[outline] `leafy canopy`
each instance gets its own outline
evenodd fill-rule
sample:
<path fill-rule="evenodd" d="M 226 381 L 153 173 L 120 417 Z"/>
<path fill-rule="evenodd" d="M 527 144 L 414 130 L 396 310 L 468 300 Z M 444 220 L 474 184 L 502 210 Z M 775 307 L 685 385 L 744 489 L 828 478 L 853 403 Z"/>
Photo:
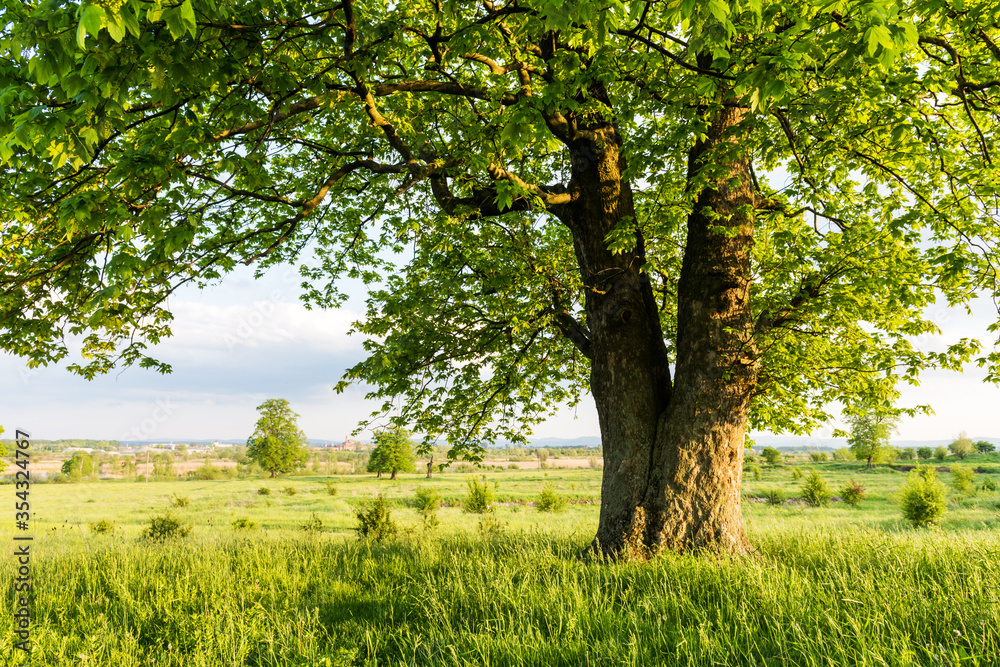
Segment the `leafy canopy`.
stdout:
<path fill-rule="evenodd" d="M 991 0 L 867 0 L 721 0 L 672 2 L 519 0 L 505 3 L 265 0 L 110 0 L 61 3 L 0 0 L 0 347 L 39 365 L 59 360 L 74 346 L 83 352 L 69 367 L 88 377 L 131 362 L 167 371 L 146 349 L 171 333 L 167 297 L 181 284 L 209 285 L 241 263 L 265 269 L 282 261 L 300 264 L 307 303 L 332 307 L 341 301 L 337 277 L 361 278 L 373 286 L 366 319 L 357 324 L 371 356 L 346 375 L 373 385 L 373 398 L 402 397 L 396 419 L 472 452 L 480 440 L 519 439 L 556 406 L 577 401 L 589 382 L 588 360 L 570 340 L 587 326 L 572 233 L 558 215 L 577 196 L 570 161 L 584 159 L 576 129 L 602 119 L 617 127 L 638 212 L 606 236 L 613 250 L 628 250 L 641 236 L 670 351 L 676 331 L 676 287 L 691 204 L 715 174 L 710 164 L 689 179 L 686 154 L 724 104 L 747 108 L 733 145 L 751 159 L 759 190 L 751 294 L 761 380 L 750 426 L 800 432 L 829 419 L 828 402 L 860 395 L 891 405 L 899 380 L 914 382 L 924 367 L 957 368 L 977 355 L 996 382 L 1000 355 L 964 338 L 940 352 L 915 349 L 911 337 L 938 330 L 924 313 L 935 300 L 960 305 L 984 290 L 997 296 L 997 146 L 1000 6 Z"/>
<path fill-rule="evenodd" d="M 415 468 L 414 463 L 414 457 L 411 442 L 412 433 L 400 427 L 394 427 L 377 432 L 374 436 L 374 442 L 375 446 L 370 456 L 367 468 L 367 472 L 384 473 L 390 473 L 394 476 L 398 472 L 413 472 Z"/>
<path fill-rule="evenodd" d="M 272 474 L 290 472 L 304 466 L 308 458 L 306 435 L 298 428 L 297 421 L 298 415 L 291 410 L 288 401 L 284 399 L 268 399 L 256 408 L 260 414 L 254 432 L 248 440 L 247 457 Z"/>

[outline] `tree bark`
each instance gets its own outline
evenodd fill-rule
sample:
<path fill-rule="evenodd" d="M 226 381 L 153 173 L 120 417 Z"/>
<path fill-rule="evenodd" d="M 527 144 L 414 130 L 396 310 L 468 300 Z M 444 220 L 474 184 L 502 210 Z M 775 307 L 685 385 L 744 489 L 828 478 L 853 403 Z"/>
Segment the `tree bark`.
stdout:
<path fill-rule="evenodd" d="M 635 213 L 617 132 L 611 125 L 593 128 L 593 143 L 574 152 L 574 178 L 582 194 L 563 219 L 573 232 L 576 253 L 585 285 L 587 324 L 590 331 L 591 388 L 597 407 L 605 456 L 600 523 L 592 548 L 613 556 L 644 557 L 665 549 L 679 551 L 696 548 L 736 554 L 749 551 L 740 506 L 740 488 L 748 404 L 757 383 L 749 297 L 753 191 L 748 162 L 730 136 L 746 110 L 728 107 L 719 111 L 707 137 L 697 142 L 689 153 L 688 182 L 708 178 L 687 221 L 688 234 L 677 297 L 676 376 L 673 381 L 651 282 L 641 268 L 645 262 L 644 238 L 637 232 L 635 250 L 614 255 L 607 249 L 607 233 Z"/>
<path fill-rule="evenodd" d="M 397 477 L 397 470 L 393 469 L 391 472 L 391 475 L 390 480 L 395 480 Z"/>
<path fill-rule="evenodd" d="M 426 474 L 426 478 L 428 479 L 432 478 L 433 460 L 433 455 L 431 455 L 426 465 L 427 470 Z"/>

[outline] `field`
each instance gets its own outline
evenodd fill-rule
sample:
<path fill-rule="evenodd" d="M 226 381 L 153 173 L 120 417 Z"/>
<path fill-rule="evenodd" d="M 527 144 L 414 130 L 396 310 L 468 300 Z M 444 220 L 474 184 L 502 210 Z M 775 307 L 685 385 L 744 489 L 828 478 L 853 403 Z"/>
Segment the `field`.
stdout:
<path fill-rule="evenodd" d="M 31 487 L 34 530 L 33 665 L 293 666 L 382 665 L 1000 665 L 1000 493 L 952 494 L 949 511 L 937 529 L 914 529 L 902 519 L 895 493 L 907 475 L 881 466 L 868 473 L 856 461 L 795 464 L 820 471 L 834 492 L 851 477 L 867 486 L 868 496 L 856 509 L 839 502 L 815 509 L 794 500 L 799 488 L 791 466 L 769 469 L 744 484 L 744 511 L 757 557 L 734 561 L 706 555 L 665 555 L 646 563 L 609 563 L 579 557 L 596 529 L 601 472 L 595 469 L 517 470 L 484 473 L 497 487 L 498 506 L 488 516 L 464 513 L 459 506 L 471 474 L 403 475 L 396 482 L 367 475 L 189 482 L 42 484 Z M 400 532 L 385 544 L 358 541 L 353 508 L 378 492 L 390 499 Z M 2 661 L 19 665 L 23 657 L 13 650 L 14 547 L 9 545 L 0 573 L 4 591 Z M 141 537 L 151 517 L 168 511 L 194 527 L 187 537 L 158 542 Z M 417 488 L 433 484 L 449 505 L 439 511 L 440 525 L 428 529 L 411 503 Z M 546 483 L 571 502 L 561 514 L 540 513 L 531 505 Z M 990 471 L 975 478 L 1000 480 L 1000 455 L 970 457 L 968 465 Z M 754 498 L 779 487 L 793 500 L 775 508 Z M 115 525 L 110 532 L 95 533 L 90 526 L 102 520 Z M 240 518 L 256 525 L 246 530 L 232 526 Z M 9 521 L 2 538 L 13 545 Z"/>

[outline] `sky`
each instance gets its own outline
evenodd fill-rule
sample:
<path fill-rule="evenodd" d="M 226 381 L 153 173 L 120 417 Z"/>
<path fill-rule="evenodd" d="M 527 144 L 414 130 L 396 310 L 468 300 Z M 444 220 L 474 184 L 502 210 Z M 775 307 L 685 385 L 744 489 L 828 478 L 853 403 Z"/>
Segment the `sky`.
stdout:
<path fill-rule="evenodd" d="M 248 438 L 258 417 L 255 407 L 268 398 L 286 398 L 300 417 L 299 424 L 310 438 L 342 442 L 378 404 L 364 399 L 365 387 L 356 385 L 339 395 L 332 390 L 346 369 L 364 357 L 361 337 L 347 335 L 351 325 L 364 311 L 363 289 L 347 289 L 352 297 L 343 309 L 307 311 L 298 300 L 300 279 L 291 267 L 278 267 L 257 281 L 249 270 L 231 275 L 219 285 L 201 291 L 191 288 L 178 291 L 171 299 L 174 336 L 151 350 L 153 356 L 174 366 L 171 374 L 163 375 L 147 369 L 127 368 L 89 382 L 66 371 L 64 365 L 29 370 L 23 361 L 10 355 L 0 356 L 0 376 L 5 379 L 0 421 L 8 437 L 18 427 L 38 439 L 72 438 L 173 441 Z M 902 420 L 897 438 L 909 440 L 953 439 L 962 429 L 973 437 L 1000 437 L 1000 388 L 982 383 L 983 372 L 971 363 L 965 373 L 941 372 L 924 373 L 920 388 L 903 387 L 899 405 L 931 404 L 936 414 Z M 935 308 L 929 314 L 944 332 L 940 337 L 924 336 L 915 342 L 921 349 L 941 349 L 961 336 L 978 337 L 987 345 L 996 338 L 985 330 L 997 313 L 988 299 L 975 302 L 972 317 L 957 309 Z M 570 438 L 600 435 L 592 399 L 588 397 L 574 410 L 565 409 L 534 430 L 533 436 Z M 829 437 L 836 424 L 813 433 L 814 437 Z"/>

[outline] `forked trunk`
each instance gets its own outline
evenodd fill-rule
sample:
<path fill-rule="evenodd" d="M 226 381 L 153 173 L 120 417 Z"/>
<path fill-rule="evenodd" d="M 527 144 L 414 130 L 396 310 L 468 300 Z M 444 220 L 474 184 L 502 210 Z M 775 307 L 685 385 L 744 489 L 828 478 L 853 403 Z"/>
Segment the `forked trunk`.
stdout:
<path fill-rule="evenodd" d="M 620 176 L 624 169 L 616 133 L 609 127 L 597 132 L 596 159 L 573 171 L 577 182 L 593 181 L 565 221 L 573 231 L 577 255 L 587 288 L 586 311 L 590 333 L 591 385 L 599 416 L 605 458 L 600 521 L 593 547 L 613 556 L 646 556 L 664 549 L 678 551 L 694 548 L 737 554 L 749 551 L 740 505 L 742 462 L 749 400 L 756 385 L 755 353 L 748 300 L 753 194 L 749 166 L 728 135 L 746 110 L 727 108 L 720 111 L 706 138 L 693 146 L 689 158 L 689 183 L 698 175 L 709 154 L 713 171 L 687 222 L 688 234 L 677 297 L 676 371 L 673 385 L 657 307 L 648 276 L 639 270 L 645 262 L 642 234 L 637 234 L 637 247 L 630 253 L 610 254 L 605 238 L 613 226 L 634 213 L 629 185 Z"/>

